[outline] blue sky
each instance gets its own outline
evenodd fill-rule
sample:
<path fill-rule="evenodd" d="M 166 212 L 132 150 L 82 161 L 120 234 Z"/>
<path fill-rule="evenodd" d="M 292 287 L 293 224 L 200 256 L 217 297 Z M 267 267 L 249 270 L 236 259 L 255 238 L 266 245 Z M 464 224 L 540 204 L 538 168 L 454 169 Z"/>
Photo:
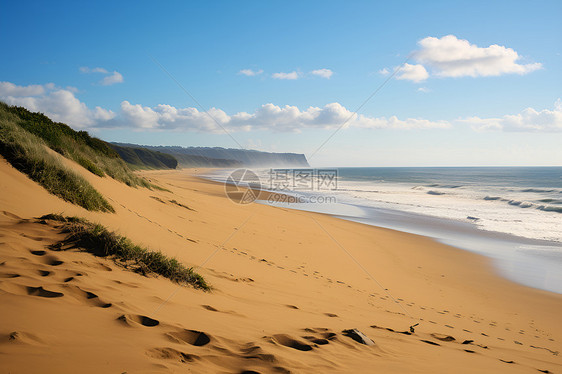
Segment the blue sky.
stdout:
<path fill-rule="evenodd" d="M 386 79 L 391 78 L 348 124 L 310 159 L 314 166 L 443 166 L 466 165 L 562 165 L 562 22 L 562 1 L 506 1 L 484 2 L 471 1 L 395 2 L 356 1 L 126 2 L 0 2 L 0 27 L 4 56 L 0 61 L 0 100 L 43 112 L 78 129 L 85 129 L 106 140 L 155 145 L 246 147 L 268 151 L 305 153 L 309 157 Z M 198 102 L 185 93 L 158 64 L 164 67 Z M 237 142 L 224 133 L 225 128 Z"/>

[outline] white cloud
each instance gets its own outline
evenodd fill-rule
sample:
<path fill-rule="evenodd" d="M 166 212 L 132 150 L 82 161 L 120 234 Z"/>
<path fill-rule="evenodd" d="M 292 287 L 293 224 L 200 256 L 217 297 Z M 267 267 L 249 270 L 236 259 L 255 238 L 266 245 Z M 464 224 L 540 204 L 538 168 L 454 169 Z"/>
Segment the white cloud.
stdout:
<path fill-rule="evenodd" d="M 12 96 L 16 97 L 25 96 L 33 96 L 43 94 L 45 90 L 44 86 L 38 85 L 18 86 L 10 82 L 0 82 L 0 97 L 5 96 Z"/>
<path fill-rule="evenodd" d="M 124 100 L 121 106 L 122 112 L 121 123 L 141 129 L 151 129 L 212 132 L 219 133 L 223 131 L 221 126 L 231 132 L 257 130 L 270 130 L 282 132 L 298 132 L 307 128 L 333 129 L 341 126 L 351 117 L 347 126 L 366 128 L 418 129 L 431 128 L 447 128 L 451 125 L 445 121 L 439 121 L 435 122 L 422 119 L 412 119 L 400 120 L 394 116 L 388 119 L 384 117 L 374 118 L 361 115 L 355 115 L 340 104 L 336 103 L 328 104 L 321 108 L 317 107 L 311 107 L 302 111 L 295 106 L 288 106 L 281 107 L 270 103 L 263 105 L 252 113 L 242 112 L 230 115 L 219 109 L 213 108 L 208 112 L 220 123 L 220 127 L 205 113 L 193 108 L 177 108 L 167 105 L 159 105 L 153 108 L 134 105 Z"/>
<path fill-rule="evenodd" d="M 319 69 L 311 71 L 311 74 L 327 79 L 328 79 L 333 75 L 333 71 L 329 69 L 323 68 L 325 69 Z"/>
<path fill-rule="evenodd" d="M 290 80 L 295 80 L 299 78 L 300 76 L 299 72 L 293 71 L 292 72 L 286 73 L 283 72 L 275 73 L 271 76 L 275 79 Z"/>
<path fill-rule="evenodd" d="M 384 69 L 381 69 L 377 72 L 380 74 L 385 76 L 391 73 L 390 72 L 387 68 L 382 68 Z"/>
<path fill-rule="evenodd" d="M 417 42 L 420 48 L 412 54 L 412 58 L 417 64 L 411 65 L 407 63 L 400 69 L 396 78 L 421 82 L 430 76 L 445 77 L 466 77 L 495 76 L 507 74 L 516 74 L 523 75 L 543 68 L 541 63 L 520 64 L 521 56 L 513 49 L 495 44 L 487 47 L 479 47 L 463 39 L 459 39 L 453 35 L 447 35 L 441 38 L 427 37 Z M 385 68 L 378 72 L 386 76 L 390 71 Z"/>
<path fill-rule="evenodd" d="M 81 102 L 70 90 L 60 89 L 51 83 L 45 85 L 23 86 L 18 86 L 8 82 L 1 82 L 6 84 L 0 84 L 0 100 L 12 105 L 22 106 L 32 111 L 42 112 L 55 121 L 63 122 L 78 128 L 83 128 L 97 125 L 103 122 L 113 119 L 116 115 L 112 111 L 97 107 L 93 109 L 88 108 L 85 103 Z"/>
<path fill-rule="evenodd" d="M 252 76 L 254 76 L 259 75 L 263 73 L 263 70 L 262 70 L 243 69 L 238 72 L 239 75 Z"/>
<path fill-rule="evenodd" d="M 99 83 L 99 84 L 107 86 L 108 85 L 112 85 L 118 83 L 122 83 L 124 80 L 122 74 L 116 71 L 110 72 L 104 68 L 98 67 L 93 68 L 85 67 L 80 67 L 79 70 L 83 73 L 100 73 L 106 75 Z"/>
<path fill-rule="evenodd" d="M 259 130 L 266 130 L 282 132 L 298 132 L 305 129 L 336 129 L 346 122 L 346 127 L 378 129 L 444 129 L 452 127 L 450 121 L 440 120 L 434 121 L 422 118 L 374 117 L 355 114 L 337 102 L 328 104 L 322 107 L 312 107 L 302 110 L 295 106 L 279 106 L 269 103 L 261 106 L 251 113 L 241 112 L 230 115 L 218 108 L 211 108 L 208 114 L 191 107 L 179 108 L 164 104 L 150 107 L 123 101 L 119 113 L 99 107 L 92 109 L 78 99 L 70 90 L 57 88 L 54 84 L 19 86 L 9 82 L 0 82 L 0 100 L 12 105 L 24 106 L 30 110 L 44 113 L 54 120 L 66 123 L 76 128 L 109 127 L 132 128 L 144 130 L 166 130 L 222 133 L 224 128 L 231 132 Z M 475 131 L 491 130 L 537 132 L 562 132 L 562 101 L 559 97 L 552 109 L 536 110 L 530 107 L 517 114 L 491 118 L 472 117 L 455 120 L 456 123 L 470 124 Z"/>
<path fill-rule="evenodd" d="M 431 90 L 425 87 L 420 87 L 416 90 L 419 92 L 427 93 L 431 92 Z"/>
<path fill-rule="evenodd" d="M 407 130 L 414 129 L 446 129 L 451 127 L 451 124 L 447 121 L 442 120 L 434 121 L 418 118 L 408 118 L 404 120 L 399 120 L 396 116 L 392 116 L 387 119 L 386 117 L 373 118 L 361 116 L 359 123 L 352 123 L 357 127 L 377 129 L 381 129 L 386 128 Z"/>
<path fill-rule="evenodd" d="M 445 128 L 450 125 L 444 121 L 433 122 L 428 120 L 418 119 L 400 120 L 394 116 L 387 119 L 383 117 L 377 118 L 354 114 L 339 103 L 331 103 L 321 107 L 312 107 L 302 110 L 295 106 L 279 106 L 269 103 L 261 106 L 251 113 L 241 112 L 229 115 L 220 109 L 214 108 L 209 109 L 209 115 L 194 108 L 178 108 L 164 104 L 150 107 L 123 101 L 119 113 L 99 107 L 90 109 L 69 90 L 57 88 L 52 84 L 32 86 L 18 86 L 9 82 L 3 82 L 0 86 L 0 99 L 10 104 L 23 106 L 32 111 L 41 111 L 54 120 L 66 123 L 76 128 L 97 127 L 110 127 L 133 128 L 143 130 L 160 130 L 193 131 L 216 133 L 222 133 L 224 128 L 232 132 L 240 131 L 265 130 L 284 132 L 298 132 L 307 128 L 330 129 L 338 128 L 348 120 L 347 126 L 366 128 L 395 128 L 400 129 L 423 128 Z M 21 96 L 14 96 L 15 92 Z M 31 94 L 26 96 L 21 94 Z"/>
<path fill-rule="evenodd" d="M 115 71 L 114 71 L 111 75 L 104 77 L 100 83 L 103 85 L 112 85 L 118 83 L 122 83 L 123 81 L 123 77 L 119 72 Z"/>
<path fill-rule="evenodd" d="M 80 67 L 79 70 L 83 73 L 98 73 L 109 74 L 109 73 L 106 69 L 99 67 L 92 68 L 86 67 Z"/>
<path fill-rule="evenodd" d="M 553 110 L 545 109 L 538 111 L 532 108 L 527 108 L 518 114 L 512 115 L 507 115 L 497 118 L 485 118 L 473 117 L 459 120 L 459 122 L 471 124 L 473 129 L 477 131 L 494 131 L 492 130 L 527 132 L 562 132 L 562 102 L 560 98 L 555 102 Z"/>
<path fill-rule="evenodd" d="M 526 74 L 543 67 L 541 63 L 519 64 L 520 57 L 517 52 L 510 48 L 494 44 L 484 48 L 471 43 L 467 40 L 459 39 L 453 35 L 448 35 L 441 38 L 427 37 L 417 43 L 421 47 L 414 55 L 415 60 L 432 69 L 435 75 L 445 77 L 459 77 L 468 76 L 472 77 L 485 76 L 496 76 L 509 73 Z"/>
<path fill-rule="evenodd" d="M 410 80 L 414 82 L 418 83 L 427 79 L 430 76 L 424 66 L 419 64 L 413 65 L 406 63 L 401 67 L 397 67 L 398 71 L 395 79 L 404 80 Z"/>
<path fill-rule="evenodd" d="M 160 104 L 153 108 L 148 107 L 144 107 L 138 104 L 132 104 L 124 100 L 121 104 L 121 117 L 120 121 L 123 126 L 145 129 L 151 129 L 192 130 L 204 132 L 220 132 L 222 130 L 209 115 L 194 108 L 176 108 L 172 106 L 164 104 Z M 230 118 L 221 109 L 211 108 L 208 112 L 220 123 L 226 125 Z"/>

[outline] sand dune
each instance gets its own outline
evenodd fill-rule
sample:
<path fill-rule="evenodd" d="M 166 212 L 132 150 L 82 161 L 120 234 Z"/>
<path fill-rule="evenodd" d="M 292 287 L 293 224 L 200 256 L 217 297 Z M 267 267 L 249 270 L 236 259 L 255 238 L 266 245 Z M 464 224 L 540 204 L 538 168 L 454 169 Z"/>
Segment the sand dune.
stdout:
<path fill-rule="evenodd" d="M 496 275 L 486 258 L 442 245 L 427 238 L 348 222 L 322 215 L 257 205 L 237 205 L 224 198 L 223 187 L 180 171 L 150 171 L 142 174 L 171 192 L 131 188 L 107 178 L 98 178 L 68 161 L 64 161 L 84 175 L 115 206 L 116 214 L 90 212 L 57 199 L 0 159 L 0 371 L 18 373 L 123 372 L 134 373 L 173 372 L 216 373 L 351 372 L 481 372 L 500 373 L 561 372 L 562 327 L 559 316 L 562 311 L 562 296 L 517 285 Z M 153 250 L 158 250 L 196 268 L 214 286 L 211 293 L 180 286 L 162 277 L 134 273 L 107 258 L 96 257 L 77 248 L 63 250 L 55 245 L 66 237 L 56 222 L 36 219 L 47 212 L 81 216 L 104 225 Z M 363 336 L 375 344 L 364 345 Z M 349 255 L 364 267 L 364 272 Z"/>

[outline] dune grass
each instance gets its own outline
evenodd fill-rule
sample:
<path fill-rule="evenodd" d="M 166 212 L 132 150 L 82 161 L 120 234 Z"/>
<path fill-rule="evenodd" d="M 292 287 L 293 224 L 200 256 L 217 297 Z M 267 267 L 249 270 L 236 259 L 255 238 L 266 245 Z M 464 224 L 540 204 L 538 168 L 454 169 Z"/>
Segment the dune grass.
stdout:
<path fill-rule="evenodd" d="M 16 169 L 26 174 L 33 180 L 41 185 L 49 192 L 67 201 L 92 211 L 114 212 L 114 208 L 109 203 L 92 185 L 81 176 L 67 168 L 53 155 L 49 153 L 44 142 L 39 138 L 18 126 L 16 116 L 0 111 L 0 154 Z"/>
<path fill-rule="evenodd" d="M 144 179 L 136 175 L 114 149 L 107 143 L 97 138 L 91 136 L 85 131 L 76 131 L 65 124 L 53 121 L 42 113 L 34 113 L 22 107 L 8 105 L 0 101 L 0 120 L 6 117 L 10 117 L 12 121 L 20 127 L 36 137 L 42 139 L 45 145 L 62 155 L 76 162 L 92 173 L 101 177 L 107 175 L 132 187 L 141 187 L 150 188 L 155 187 Z"/>
<path fill-rule="evenodd" d="M 58 247 L 69 244 L 75 247 L 82 248 L 86 251 L 100 257 L 112 257 L 117 264 L 141 273 L 154 273 L 167 278 L 176 283 L 184 285 L 190 285 L 197 289 L 209 291 L 211 288 L 200 274 L 194 272 L 192 268 L 187 268 L 176 259 L 168 257 L 160 252 L 152 251 L 132 243 L 130 239 L 109 231 L 102 225 L 89 222 L 84 219 L 76 217 L 65 217 L 59 214 L 49 214 L 40 218 L 44 220 L 51 220 L 62 222 L 64 230 L 68 235 Z"/>

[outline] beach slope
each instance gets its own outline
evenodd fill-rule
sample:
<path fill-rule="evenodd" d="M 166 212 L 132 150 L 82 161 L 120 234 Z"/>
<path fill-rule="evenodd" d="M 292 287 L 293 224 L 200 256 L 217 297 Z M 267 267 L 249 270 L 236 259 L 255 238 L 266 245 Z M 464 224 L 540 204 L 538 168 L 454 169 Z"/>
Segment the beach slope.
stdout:
<path fill-rule="evenodd" d="M 140 174 L 169 191 L 131 188 L 112 179 L 98 177 L 65 158 L 64 163 L 81 174 L 114 206 L 116 213 L 91 212 L 54 197 L 0 158 L 0 371 L 17 373 L 126 372 L 262 373 L 359 372 L 508 373 L 561 372 L 562 328 L 560 322 L 562 296 L 518 285 L 498 276 L 486 258 L 437 243 L 429 238 L 349 222 L 323 215 L 256 204 L 238 205 L 225 198 L 223 185 L 202 180 L 184 170 L 148 171 Z M 62 250 L 59 244 L 67 235 L 56 221 L 37 219 L 51 212 L 95 221 L 140 245 L 175 258 L 204 276 L 213 289 L 209 292 L 177 284 L 161 276 L 131 270 L 118 261 L 84 252 L 79 246 Z"/>

